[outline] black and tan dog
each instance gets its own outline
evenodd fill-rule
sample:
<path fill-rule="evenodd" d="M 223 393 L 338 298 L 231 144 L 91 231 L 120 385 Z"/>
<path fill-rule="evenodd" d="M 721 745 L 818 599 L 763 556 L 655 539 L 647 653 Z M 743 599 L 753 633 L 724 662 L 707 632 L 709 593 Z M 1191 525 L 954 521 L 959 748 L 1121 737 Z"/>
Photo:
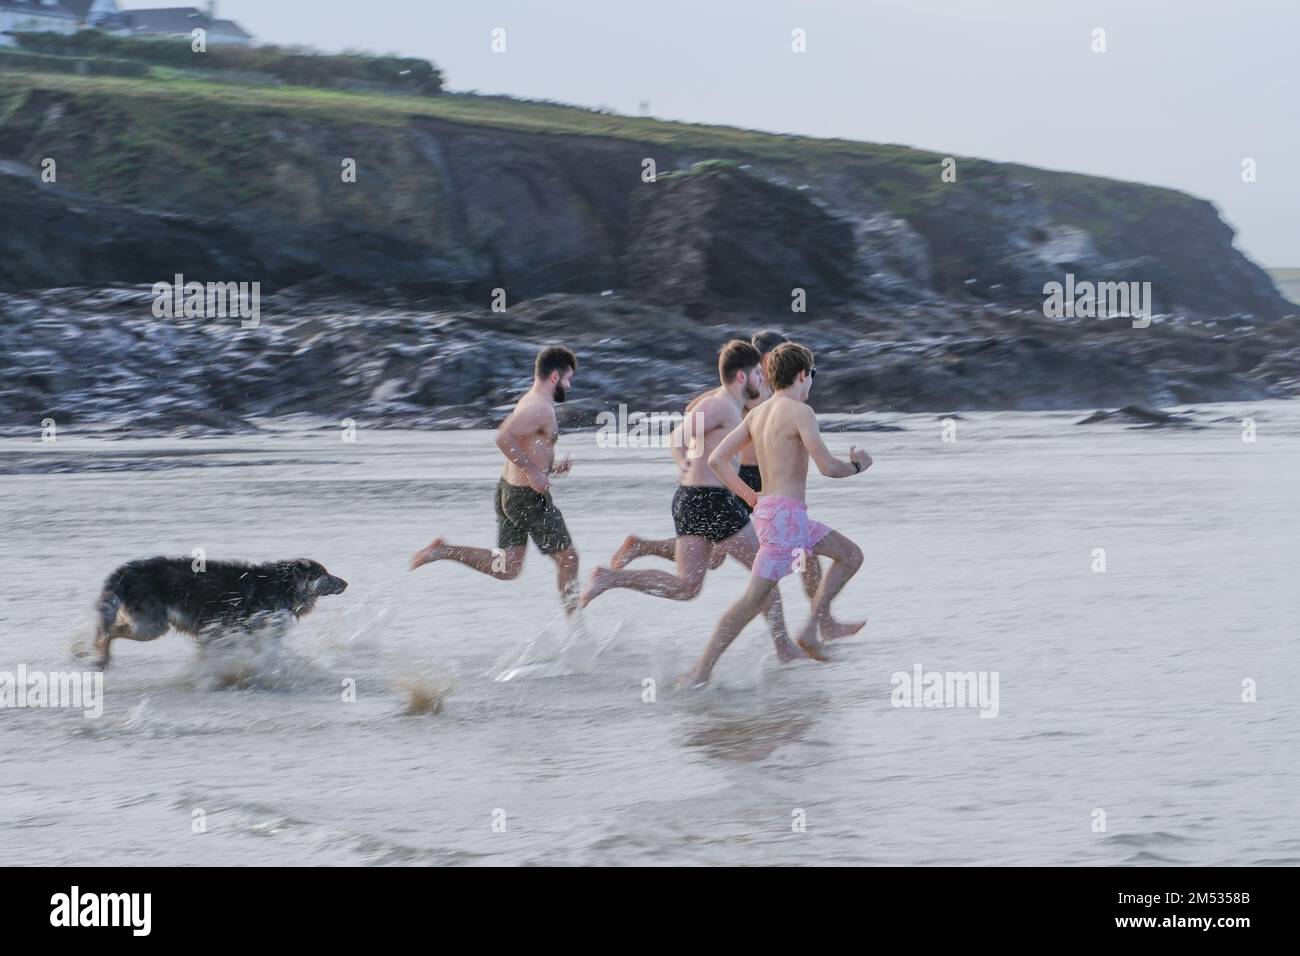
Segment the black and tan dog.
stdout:
<path fill-rule="evenodd" d="M 319 597 L 344 592 L 348 582 L 329 573 L 319 562 L 303 559 L 257 564 L 227 561 L 209 561 L 196 566 L 187 558 L 157 557 L 125 563 L 106 578 L 97 606 L 96 636 L 93 648 L 79 654 L 101 668 L 108 665 L 112 640 L 121 638 L 151 642 L 173 628 L 204 642 L 223 635 L 271 631 L 278 634 L 287 623 L 310 612 Z"/>

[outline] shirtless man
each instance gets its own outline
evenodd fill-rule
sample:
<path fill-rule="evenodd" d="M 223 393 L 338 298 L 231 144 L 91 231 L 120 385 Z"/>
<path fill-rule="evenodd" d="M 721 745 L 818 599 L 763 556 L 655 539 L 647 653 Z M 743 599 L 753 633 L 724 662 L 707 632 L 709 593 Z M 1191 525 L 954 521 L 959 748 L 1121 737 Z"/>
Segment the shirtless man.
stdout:
<path fill-rule="evenodd" d="M 578 558 L 561 513 L 552 501 L 550 476 L 567 474 L 572 466 L 568 457 L 556 466 L 553 455 L 559 432 L 553 403 L 564 401 L 578 363 L 573 353 L 562 345 L 542 348 L 536 359 L 533 385 L 498 429 L 496 443 L 506 460 L 494 497 L 498 528 L 498 548 L 490 549 L 452 545 L 439 536 L 411 558 L 410 570 L 438 560 L 453 560 L 503 581 L 519 576 L 530 535 L 540 551 L 556 562 L 557 582 L 566 613 L 572 615 L 577 609 Z"/>
<path fill-rule="evenodd" d="M 720 386 L 691 403 L 683 420 L 671 434 L 670 448 L 681 472 L 679 486 L 673 499 L 672 512 L 677 536 L 675 540 L 676 575 L 658 570 L 631 570 L 597 567 L 580 601 L 583 607 L 610 588 L 625 588 L 675 600 L 691 600 L 699 594 L 706 571 L 730 555 L 749 567 L 758 551 L 758 542 L 745 503 L 725 487 L 707 460 L 710 452 L 741 421 L 744 400 L 758 396 L 759 352 L 742 340 L 732 340 L 722 347 L 718 361 Z M 760 608 L 767 616 L 779 659 L 786 661 L 803 656 L 787 636 L 778 593 L 774 591 Z"/>
<path fill-rule="evenodd" d="M 620 569 L 632 561 L 644 556 L 653 556 L 673 560 L 675 556 L 675 539 L 646 539 L 630 534 L 611 560 L 611 568 Z M 757 493 L 762 491 L 762 478 L 754 447 L 750 444 L 740 451 L 739 477 Z M 805 592 L 811 602 L 815 596 L 821 581 L 822 573 L 819 560 L 810 554 L 804 562 L 801 575 Z M 771 351 L 788 340 L 782 333 L 772 330 L 755 332 L 751 339 L 751 344 L 764 360 Z M 743 414 L 747 415 L 773 395 L 766 373 L 759 375 L 759 394 L 745 401 Z M 829 637 L 840 637 L 855 633 L 863 626 L 863 622 L 841 623 L 831 617 L 825 626 L 825 634 Z M 725 556 L 717 554 L 710 565 L 711 569 L 718 567 Z M 696 398 L 687 408 L 688 413 L 700 399 Z"/>
<path fill-rule="evenodd" d="M 690 680 L 696 684 L 706 684 L 720 655 L 758 613 L 783 576 L 815 554 L 833 561 L 813 600 L 813 614 L 797 643 L 817 660 L 825 660 L 825 646 L 817 634 L 828 622 L 830 604 L 861 565 L 862 551 L 845 536 L 808 517 L 806 501 L 807 468 L 810 456 L 824 476 L 842 478 L 864 472 L 873 463 L 867 453 L 851 447 L 848 462 L 832 456 L 821 437 L 814 411 L 806 404 L 816 372 L 813 353 L 795 342 L 779 345 L 767 358 L 767 370 L 775 395 L 748 415 L 710 454 L 709 463 L 729 488 L 751 505 L 760 545 L 748 586 L 742 597 L 725 612 Z M 752 442 L 764 478 L 760 496 L 738 476 L 732 458 Z"/>

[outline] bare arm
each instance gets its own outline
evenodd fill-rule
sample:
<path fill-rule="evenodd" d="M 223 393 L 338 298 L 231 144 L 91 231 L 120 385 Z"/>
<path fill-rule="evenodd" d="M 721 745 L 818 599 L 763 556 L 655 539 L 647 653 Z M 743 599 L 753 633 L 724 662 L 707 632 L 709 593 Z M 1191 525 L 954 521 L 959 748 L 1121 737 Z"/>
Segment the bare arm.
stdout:
<path fill-rule="evenodd" d="M 733 463 L 734 458 L 746 447 L 752 443 L 752 436 L 749 430 L 748 418 L 744 418 L 731 432 L 727 434 L 709 457 L 709 465 L 729 489 L 752 507 L 757 505 L 757 495 L 753 489 L 741 479 Z"/>
<path fill-rule="evenodd" d="M 689 432 L 688 423 L 690 419 L 690 412 L 674 429 L 670 435 L 669 444 L 670 451 L 680 471 L 685 471 L 687 467 L 686 455 L 689 442 Z"/>
<path fill-rule="evenodd" d="M 550 483 L 549 478 L 525 450 L 527 436 L 536 433 L 543 425 L 543 410 L 535 404 L 524 407 L 517 407 L 502 423 L 497 432 L 496 445 L 508 460 L 525 472 L 530 486 L 540 493 L 545 493 Z"/>
<path fill-rule="evenodd" d="M 704 437 L 710 426 L 699 409 L 700 404 L 715 394 L 717 390 L 710 390 L 693 397 L 686 406 L 683 420 L 674 431 L 670 447 L 680 470 L 684 472 L 688 467 L 688 459 L 697 459 L 702 453 Z"/>
<path fill-rule="evenodd" d="M 685 471 L 689 466 L 689 460 L 695 460 L 701 457 L 705 444 L 705 437 L 710 427 L 710 422 L 704 410 L 698 407 L 696 402 L 688 407 L 682 422 L 674 430 L 671 443 L 671 450 L 680 470 Z"/>
<path fill-rule="evenodd" d="M 841 460 L 832 454 L 821 437 L 816 416 L 812 409 L 806 407 L 800 415 L 798 425 L 801 439 L 809 455 L 822 475 L 834 478 L 848 477 L 866 470 L 872 461 L 865 451 L 858 451 L 854 445 L 850 447 L 849 461 Z"/>

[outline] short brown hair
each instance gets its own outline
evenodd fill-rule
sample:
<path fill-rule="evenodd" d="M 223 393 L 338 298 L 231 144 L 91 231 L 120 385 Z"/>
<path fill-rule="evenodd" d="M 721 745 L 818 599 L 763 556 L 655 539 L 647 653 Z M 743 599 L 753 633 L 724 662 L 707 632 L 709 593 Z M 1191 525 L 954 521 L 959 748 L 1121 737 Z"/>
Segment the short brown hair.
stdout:
<path fill-rule="evenodd" d="M 814 355 L 809 349 L 802 345 L 792 342 L 787 342 L 778 346 L 765 357 L 766 373 L 772 388 L 778 390 L 791 387 L 801 371 L 810 371 L 814 366 Z"/>
<path fill-rule="evenodd" d="M 788 341 L 787 337 L 777 331 L 769 329 L 757 332 L 751 337 L 751 343 L 761 354 L 766 355 L 779 345 Z"/>
<path fill-rule="evenodd" d="M 565 369 L 577 370 L 577 359 L 573 352 L 566 347 L 557 345 L 543 348 L 537 355 L 535 363 L 535 378 L 545 380 L 554 371 L 560 371 L 562 375 Z"/>
<path fill-rule="evenodd" d="M 718 365 L 719 377 L 723 385 L 729 385 L 737 372 L 747 371 L 760 365 L 762 360 L 758 351 L 751 344 L 740 339 L 733 339 L 725 344 L 719 352 Z"/>

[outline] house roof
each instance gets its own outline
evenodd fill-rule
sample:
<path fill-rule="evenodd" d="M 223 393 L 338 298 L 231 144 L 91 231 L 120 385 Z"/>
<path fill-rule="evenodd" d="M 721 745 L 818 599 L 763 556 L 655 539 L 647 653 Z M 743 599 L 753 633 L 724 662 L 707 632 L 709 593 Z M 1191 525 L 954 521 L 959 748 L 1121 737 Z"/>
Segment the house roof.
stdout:
<path fill-rule="evenodd" d="M 202 28 L 208 31 L 251 38 L 250 34 L 232 20 L 213 19 L 196 7 L 139 9 L 122 11 L 133 33 L 189 34 L 194 28 Z"/>
<path fill-rule="evenodd" d="M 0 0 L 0 10 L 30 14 L 36 16 L 41 16 L 61 18 L 76 18 L 77 14 L 65 3 L 58 3 L 51 5 L 42 4 L 35 0 Z"/>

